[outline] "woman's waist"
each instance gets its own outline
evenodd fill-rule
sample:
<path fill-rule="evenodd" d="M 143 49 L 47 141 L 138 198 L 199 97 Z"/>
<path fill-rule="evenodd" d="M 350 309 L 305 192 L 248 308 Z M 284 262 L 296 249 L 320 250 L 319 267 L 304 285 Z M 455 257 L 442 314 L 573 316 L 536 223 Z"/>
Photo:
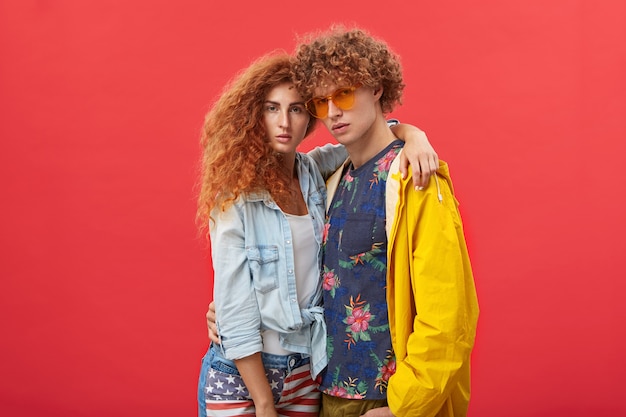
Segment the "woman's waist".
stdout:
<path fill-rule="evenodd" d="M 261 354 L 262 361 L 265 368 L 286 369 L 292 369 L 310 363 L 310 359 L 308 354 L 293 352 L 283 354 L 279 354 L 262 351 Z M 219 345 L 212 343 L 210 349 L 215 362 L 216 361 L 234 365 L 234 361 L 226 358 L 222 352 Z"/>

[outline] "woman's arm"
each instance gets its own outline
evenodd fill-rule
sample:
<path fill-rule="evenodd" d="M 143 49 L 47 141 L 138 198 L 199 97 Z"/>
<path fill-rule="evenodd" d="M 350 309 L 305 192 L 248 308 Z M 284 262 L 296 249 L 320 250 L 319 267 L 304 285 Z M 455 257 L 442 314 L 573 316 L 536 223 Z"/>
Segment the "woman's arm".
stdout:
<path fill-rule="evenodd" d="M 339 144 L 327 144 L 321 147 L 317 147 L 307 153 L 314 161 L 318 168 L 322 176 L 325 181 L 344 163 L 348 156 L 348 154 L 344 146 Z"/>
<path fill-rule="evenodd" d="M 261 359 L 262 341 L 260 326 L 260 313 L 257 306 L 256 296 L 249 270 L 245 241 L 245 229 L 241 210 L 235 203 L 223 212 L 211 214 L 215 219 L 211 232 L 212 257 L 214 272 L 214 296 L 219 338 L 226 357 L 233 360 L 254 402 L 257 416 L 270 417 L 277 417 L 271 388 L 265 374 L 265 369 Z"/>
<path fill-rule="evenodd" d="M 396 137 L 405 141 L 404 150 L 400 157 L 400 171 L 405 179 L 408 172 L 408 165 L 411 165 L 413 172 L 413 184 L 415 189 L 420 190 L 424 189 L 428 185 L 431 174 L 434 174 L 439 166 L 438 156 L 428 139 L 424 131 L 412 125 L 399 123 L 394 125 L 389 123 L 392 131 Z"/>
<path fill-rule="evenodd" d="M 265 373 L 265 369 L 259 352 L 253 355 L 240 359 L 234 361 L 254 402 L 256 416 L 267 417 L 277 417 L 278 415 L 274 406 L 273 395 Z"/>
<path fill-rule="evenodd" d="M 394 135 L 405 142 L 405 146 L 400 158 L 400 171 L 405 178 L 408 172 L 408 166 L 411 165 L 413 172 L 413 179 L 414 187 L 420 190 L 427 186 L 431 175 L 435 173 L 439 165 L 438 156 L 436 152 L 430 143 L 424 131 L 412 125 L 408 124 L 399 123 L 395 120 L 390 120 L 388 123 Z M 327 180 L 345 161 L 348 156 L 348 154 L 343 145 L 337 145 L 327 144 L 323 146 L 315 148 L 307 153 L 314 160 L 324 179 Z"/>
<path fill-rule="evenodd" d="M 214 221 L 210 230 L 212 263 L 214 272 L 214 298 L 220 342 L 226 358 L 233 360 L 248 356 L 254 353 L 262 351 L 261 320 L 250 270 L 246 247 L 245 230 L 242 209 L 234 203 L 224 211 L 215 210 L 212 214 Z"/>

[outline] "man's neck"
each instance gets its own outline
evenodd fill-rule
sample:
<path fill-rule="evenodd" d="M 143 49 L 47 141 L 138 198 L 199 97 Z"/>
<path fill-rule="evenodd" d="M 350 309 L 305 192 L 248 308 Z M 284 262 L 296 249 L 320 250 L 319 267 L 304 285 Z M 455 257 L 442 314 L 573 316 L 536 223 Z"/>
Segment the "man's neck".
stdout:
<path fill-rule="evenodd" d="M 384 117 L 379 117 L 371 127 L 359 140 L 352 144 L 345 146 L 354 167 L 358 168 L 374 157 L 396 139 L 396 138 L 388 126 Z"/>

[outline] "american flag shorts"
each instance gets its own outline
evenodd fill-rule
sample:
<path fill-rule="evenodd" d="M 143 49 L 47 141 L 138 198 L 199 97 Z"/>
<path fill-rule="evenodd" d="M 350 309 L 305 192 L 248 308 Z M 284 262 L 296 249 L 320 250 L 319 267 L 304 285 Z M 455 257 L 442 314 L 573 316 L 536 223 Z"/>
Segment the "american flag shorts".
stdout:
<path fill-rule="evenodd" d="M 240 375 L 234 362 L 225 358 L 221 354 L 219 347 L 212 345 L 203 359 L 198 387 L 198 417 L 215 416 L 255 416 L 255 410 L 253 401 Z M 317 383 L 311 378 L 309 358 L 300 354 L 282 355 L 269 354 L 262 352 L 262 358 L 266 371 L 266 376 L 274 397 L 275 407 L 279 416 L 296 417 L 317 417 L 319 409 L 320 395 Z"/>

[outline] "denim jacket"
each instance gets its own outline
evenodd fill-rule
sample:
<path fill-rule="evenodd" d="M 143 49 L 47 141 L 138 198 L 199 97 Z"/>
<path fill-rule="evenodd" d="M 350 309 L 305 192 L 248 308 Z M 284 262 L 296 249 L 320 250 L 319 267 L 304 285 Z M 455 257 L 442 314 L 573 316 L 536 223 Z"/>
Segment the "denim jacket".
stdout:
<path fill-rule="evenodd" d="M 295 269 L 291 230 L 285 215 L 267 192 L 245 194 L 223 212 L 213 211 L 210 232 L 214 278 L 214 297 L 222 354 L 229 360 L 239 359 L 263 350 L 261 329 L 269 329 L 279 332 L 281 344 L 286 350 L 311 355 L 311 369 L 314 378 L 326 365 L 326 331 L 321 304 L 321 281 L 307 308 L 299 309 L 296 291 Z M 321 261 L 321 246 L 325 215 L 326 193 L 324 177 L 330 175 L 346 158 L 345 150 L 341 147 L 326 145 L 307 154 L 296 153 L 296 165 L 300 186 L 312 220 L 315 238 L 318 245 L 318 265 Z"/>

